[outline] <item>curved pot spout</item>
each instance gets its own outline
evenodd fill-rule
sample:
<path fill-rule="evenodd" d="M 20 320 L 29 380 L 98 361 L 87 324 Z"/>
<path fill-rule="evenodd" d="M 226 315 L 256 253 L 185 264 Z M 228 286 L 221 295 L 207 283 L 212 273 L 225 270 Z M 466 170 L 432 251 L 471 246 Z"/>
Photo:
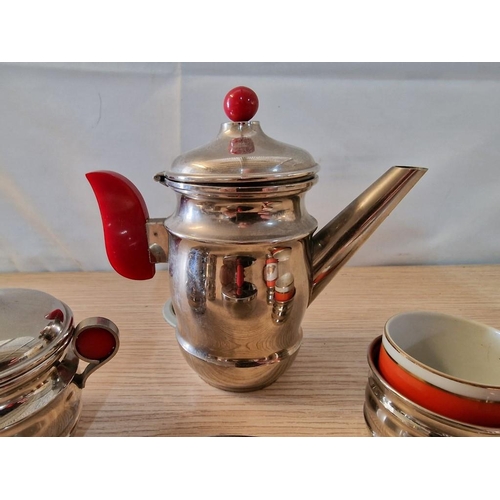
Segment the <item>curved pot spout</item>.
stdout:
<path fill-rule="evenodd" d="M 391 168 L 342 211 L 313 237 L 313 281 L 310 302 L 314 300 L 340 269 L 353 255 L 357 250 L 379 226 L 426 172 L 427 168 L 395 166 Z"/>
<path fill-rule="evenodd" d="M 86 176 L 96 196 L 102 220 L 106 252 L 110 263 L 117 273 L 129 279 L 144 280 L 152 278 L 155 273 L 155 265 L 150 262 L 146 224 L 149 216 L 145 201 L 135 185 L 125 177 L 115 172 L 105 171 L 88 172 Z"/>

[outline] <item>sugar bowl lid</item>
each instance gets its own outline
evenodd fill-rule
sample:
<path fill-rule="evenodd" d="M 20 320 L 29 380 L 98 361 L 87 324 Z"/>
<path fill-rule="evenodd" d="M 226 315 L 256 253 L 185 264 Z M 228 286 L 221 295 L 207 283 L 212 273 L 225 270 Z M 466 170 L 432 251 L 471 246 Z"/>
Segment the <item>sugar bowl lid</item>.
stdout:
<path fill-rule="evenodd" d="M 189 152 L 176 158 L 171 168 L 156 175 L 155 180 L 167 185 L 174 183 L 216 184 L 292 182 L 313 178 L 319 168 L 312 156 L 305 150 L 275 140 L 266 135 L 261 129 L 260 122 L 252 120 L 259 107 L 259 101 L 255 92 L 247 87 L 236 87 L 227 93 L 224 100 L 224 111 L 231 121 L 222 124 L 218 135 L 213 142 Z"/>
<path fill-rule="evenodd" d="M 111 321 L 104 318 L 86 318 L 75 327 L 72 311 L 66 304 L 49 294 L 38 290 L 18 288 L 0 288 L 0 388 L 10 385 L 12 381 L 17 380 L 30 373 L 35 373 L 51 365 L 62 356 L 71 341 L 74 341 L 74 350 L 79 358 L 89 363 L 89 368 L 86 372 L 84 378 L 100 364 L 114 355 L 118 347 L 118 329 Z"/>
<path fill-rule="evenodd" d="M 72 313 L 65 304 L 47 293 L 30 289 L 10 288 L 0 290 L 0 385 L 37 366 L 52 358 L 65 348 L 69 340 L 73 319 Z"/>

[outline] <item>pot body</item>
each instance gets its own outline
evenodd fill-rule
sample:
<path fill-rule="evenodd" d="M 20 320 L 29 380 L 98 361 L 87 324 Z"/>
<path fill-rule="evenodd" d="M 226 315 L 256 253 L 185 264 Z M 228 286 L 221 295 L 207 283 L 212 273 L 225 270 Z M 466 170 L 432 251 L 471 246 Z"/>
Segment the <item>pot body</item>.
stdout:
<path fill-rule="evenodd" d="M 240 392 L 260 389 L 274 382 L 293 362 L 301 345 L 302 335 L 301 323 L 310 300 L 311 280 L 311 236 L 316 227 L 316 221 L 305 212 L 301 192 L 285 198 L 233 200 L 213 200 L 179 194 L 178 212 L 164 222 L 170 236 L 168 253 L 171 299 L 176 318 L 176 334 L 181 351 L 189 364 L 207 383 L 221 389 Z"/>
<path fill-rule="evenodd" d="M 44 371 L 36 374 L 35 378 L 28 378 L 20 384 L 14 386 L 0 395 L 0 437 L 12 436 L 33 437 L 50 437 L 71 436 L 74 432 L 80 416 L 82 404 L 81 399 L 82 389 L 72 382 L 78 367 L 78 358 L 70 348 L 59 362 L 49 367 Z"/>

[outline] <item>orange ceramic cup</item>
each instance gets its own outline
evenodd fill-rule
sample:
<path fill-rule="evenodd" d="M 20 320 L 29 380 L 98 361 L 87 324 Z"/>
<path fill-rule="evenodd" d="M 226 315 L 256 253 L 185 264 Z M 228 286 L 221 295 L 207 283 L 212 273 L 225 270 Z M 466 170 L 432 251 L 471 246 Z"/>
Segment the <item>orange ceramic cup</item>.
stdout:
<path fill-rule="evenodd" d="M 437 387 L 408 372 L 389 356 L 385 348 L 381 345 L 379 354 L 378 367 L 380 372 L 389 384 L 398 392 L 413 402 L 433 412 L 451 419 L 474 425 L 489 427 L 500 427 L 500 402 L 475 399 L 456 394 Z"/>

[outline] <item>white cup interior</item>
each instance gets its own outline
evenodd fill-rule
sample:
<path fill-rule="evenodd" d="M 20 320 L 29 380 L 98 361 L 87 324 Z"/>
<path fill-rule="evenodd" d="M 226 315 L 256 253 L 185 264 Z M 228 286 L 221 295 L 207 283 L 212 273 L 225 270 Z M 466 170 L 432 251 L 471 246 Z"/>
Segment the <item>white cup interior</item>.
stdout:
<path fill-rule="evenodd" d="M 500 331 L 488 326 L 466 319 L 434 312 L 417 311 L 398 315 L 390 319 L 386 325 L 385 334 L 389 342 L 398 350 L 413 358 L 418 362 L 446 375 L 469 382 L 490 386 L 500 386 Z"/>

